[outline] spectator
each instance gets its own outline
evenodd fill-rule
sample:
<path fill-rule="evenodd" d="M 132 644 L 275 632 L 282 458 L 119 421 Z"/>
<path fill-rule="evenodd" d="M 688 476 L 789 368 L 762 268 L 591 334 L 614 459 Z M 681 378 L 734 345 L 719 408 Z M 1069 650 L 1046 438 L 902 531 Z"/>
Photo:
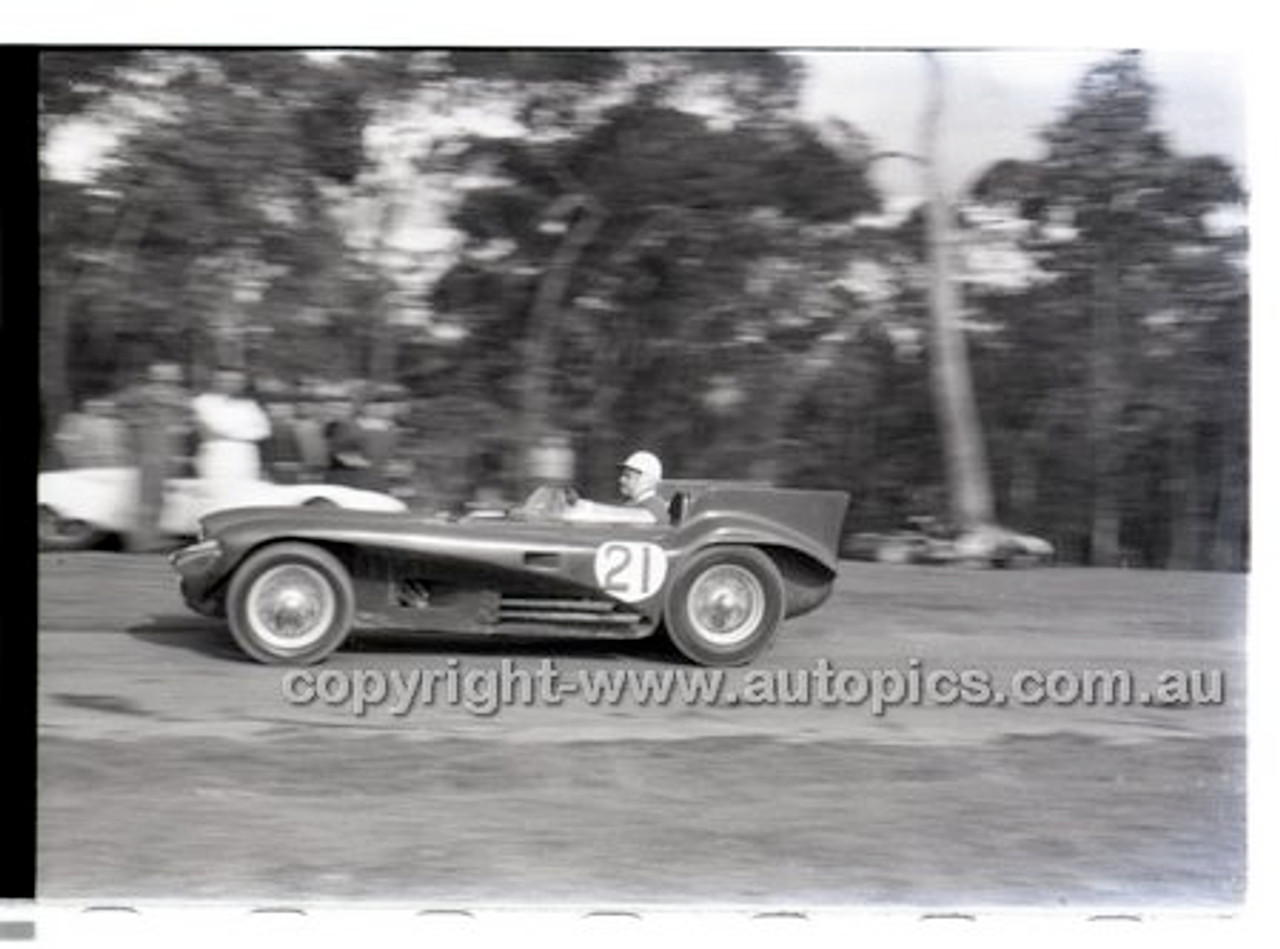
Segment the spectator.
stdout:
<path fill-rule="evenodd" d="M 365 455 L 366 447 L 364 433 L 357 417 L 359 409 L 348 401 L 337 408 L 326 429 L 326 437 L 329 449 L 329 477 L 334 483 L 355 487 L 365 487 L 371 460 Z"/>
<path fill-rule="evenodd" d="M 387 401 L 376 401 L 368 404 L 357 420 L 363 442 L 363 453 L 370 463 L 364 479 L 365 486 L 373 490 L 386 491 L 388 486 L 389 469 L 398 446 L 399 431 L 396 420 L 397 408 L 394 403 Z"/>
<path fill-rule="evenodd" d="M 271 480 L 284 484 L 299 484 L 302 465 L 302 455 L 296 427 L 295 403 L 277 399 L 268 402 L 265 407 L 271 426 L 271 434 L 263 443 L 262 449 L 263 461 Z"/>
<path fill-rule="evenodd" d="M 158 362 L 151 365 L 143 382 L 126 391 L 119 403 L 129 427 L 131 456 L 138 471 L 138 499 L 134 530 L 129 539 L 130 549 L 137 551 L 156 550 L 162 543 L 160 528 L 165 481 L 174 474 L 173 467 L 182 456 L 183 439 L 191 424 L 189 395 L 182 387 L 182 371 L 175 363 Z"/>
<path fill-rule="evenodd" d="M 329 467 L 330 455 L 326 434 L 327 416 L 327 406 L 317 398 L 310 398 L 299 404 L 293 424 L 293 430 L 299 456 L 300 480 L 304 482 L 322 481 Z"/>
<path fill-rule="evenodd" d="M 253 398 L 245 394 L 246 382 L 244 373 L 237 369 L 223 368 L 215 373 L 213 390 L 196 397 L 193 404 L 196 421 L 200 429 L 201 443 L 197 454 L 196 465 L 199 477 L 224 485 L 243 480 L 256 480 L 261 478 L 261 462 L 259 444 L 271 435 L 271 426 L 267 415 Z"/>
<path fill-rule="evenodd" d="M 69 413 L 63 419 L 55 436 L 55 444 L 64 463 L 71 468 L 126 467 L 131 465 L 128 428 L 120 418 L 115 402 L 104 397 L 86 400 L 82 411 Z"/>

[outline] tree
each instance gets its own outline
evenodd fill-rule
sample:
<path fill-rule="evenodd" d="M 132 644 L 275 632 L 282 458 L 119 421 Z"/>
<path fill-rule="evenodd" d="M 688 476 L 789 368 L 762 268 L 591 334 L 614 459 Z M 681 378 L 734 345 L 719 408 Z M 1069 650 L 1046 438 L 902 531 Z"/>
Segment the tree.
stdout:
<path fill-rule="evenodd" d="M 78 282 L 86 269 L 76 250 L 103 239 L 75 209 L 89 201 L 82 187 L 74 183 L 41 181 L 41 310 L 40 365 L 42 416 L 52 428 L 63 413 L 69 409 L 75 397 L 67 363 L 71 333 L 71 311 Z M 54 130 L 93 111 L 127 83 L 124 74 L 137 58 L 134 52 L 106 51 L 92 57 L 65 52 L 46 52 L 40 57 L 39 134 L 43 152 Z M 110 241 L 126 237 L 118 232 Z"/>
<path fill-rule="evenodd" d="M 1039 388 L 1029 399 L 1067 419 L 1068 444 L 1087 461 L 1082 499 L 1089 513 L 1084 547 L 1090 563 L 1113 564 L 1130 559 L 1187 566 L 1225 563 L 1221 555 L 1206 559 L 1201 521 L 1220 510 L 1241 549 L 1242 469 L 1244 346 L 1245 280 L 1237 236 L 1214 226 L 1214 213 L 1244 198 L 1234 170 L 1216 156 L 1178 156 L 1154 124 L 1156 91 L 1144 75 L 1140 54 L 1126 52 L 1089 69 L 1065 113 L 1042 133 L 1047 154 L 1036 162 L 1000 162 L 983 176 L 974 192 L 985 201 L 1015 207 L 1034 225 L 1028 245 L 1052 280 L 1024 310 L 1019 359 L 1038 354 Z M 1220 456 L 1232 476 L 1223 480 L 1205 471 L 1205 457 Z"/>
<path fill-rule="evenodd" d="M 47 264 L 43 313 L 47 377 L 56 384 L 58 367 L 70 362 L 70 375 L 83 380 L 92 368 L 92 387 L 109 387 L 141 360 L 162 356 L 200 367 L 217 359 L 247 360 L 263 374 L 301 374 L 308 365 L 346 364 L 353 348 L 325 331 L 341 324 L 376 352 L 379 334 L 360 332 L 360 320 L 380 298 L 377 267 L 350 252 L 337 213 L 366 163 L 362 136 L 378 107 L 421 78 L 415 59 L 397 55 L 325 61 L 293 52 L 149 53 L 122 59 L 95 50 L 54 55 L 44 61 L 44 117 L 49 128 L 80 118 L 114 130 L 114 148 L 85 183 L 57 180 L 46 170 L 43 239 Z M 86 87 L 82 75 L 94 77 L 95 98 L 73 97 L 65 90 Z M 50 415 L 56 418 L 69 400 L 51 397 Z M 49 111 L 67 101 L 78 107 L 75 113 Z M 88 348 L 69 345 L 75 338 L 88 338 Z M 261 345 L 271 333 L 284 345 Z"/>
<path fill-rule="evenodd" d="M 923 164 L 926 187 L 926 251 L 929 272 L 928 293 L 932 327 L 930 364 L 936 410 L 941 430 L 953 523 L 961 530 L 991 525 L 994 514 L 986 452 L 968 361 L 958 287 L 953 270 L 954 241 L 951 235 L 954 207 L 941 182 L 939 130 L 944 104 L 944 77 L 936 56 L 926 53 L 930 74 L 930 97 L 922 120 Z"/>
<path fill-rule="evenodd" d="M 821 355 L 820 337 L 830 329 L 831 305 L 815 304 L 810 285 L 848 262 L 847 236 L 835 226 L 876 205 L 857 154 L 844 154 L 799 122 L 784 106 L 794 98 L 776 90 L 754 99 L 733 83 L 734 96 L 706 117 L 679 107 L 690 84 L 706 93 L 705 57 L 668 56 L 644 56 L 643 77 L 618 104 L 547 131 L 472 142 L 471 163 L 486 170 L 493 184 L 471 190 L 455 211 L 454 224 L 469 237 L 462 259 L 439 285 L 434 308 L 454 315 L 472 339 L 520 339 L 521 362 L 506 370 L 506 396 L 525 443 L 550 426 L 589 432 L 587 467 L 615 453 L 613 438 L 660 440 L 667 455 L 689 465 L 709 446 L 706 429 L 724 424 L 704 404 L 713 385 L 755 395 L 753 422 L 769 421 L 758 440 L 768 463 L 777 445 L 773 433 L 798 400 L 775 381 L 807 377 L 792 370 Z M 771 57 L 749 57 L 746 67 L 770 75 Z"/>

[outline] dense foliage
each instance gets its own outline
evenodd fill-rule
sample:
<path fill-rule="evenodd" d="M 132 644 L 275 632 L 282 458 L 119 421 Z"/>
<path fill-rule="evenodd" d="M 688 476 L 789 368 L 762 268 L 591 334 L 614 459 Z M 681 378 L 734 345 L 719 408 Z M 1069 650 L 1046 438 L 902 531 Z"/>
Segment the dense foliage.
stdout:
<path fill-rule="evenodd" d="M 413 398 L 412 433 L 438 492 L 470 491 L 480 478 L 518 487 L 525 448 L 552 432 L 570 436 L 586 491 L 609 494 L 614 460 L 634 446 L 655 448 L 678 475 L 748 477 L 851 491 L 853 526 L 888 527 L 910 514 L 947 511 L 942 442 L 931 386 L 926 214 L 887 221 L 871 174 L 877 147 L 857 129 L 802 121 L 800 61 L 770 52 L 490 51 L 310 55 L 299 52 L 84 52 L 49 53 L 42 62 L 42 411 L 50 422 L 88 396 L 121 388 L 153 357 L 182 361 L 197 384 L 217 361 L 243 361 L 262 384 L 369 378 L 402 386 Z M 1245 200 L 1235 170 L 1219 157 L 1177 155 L 1154 120 L 1158 96 L 1135 53 L 1101 59 L 1044 135 L 1037 161 L 997 161 L 947 213 L 955 234 L 964 327 L 998 520 L 1052 539 L 1068 560 L 1237 570 L 1247 565 L 1248 300 L 1243 230 L 1218 224 Z M 111 149 L 73 174 L 55 160 L 70 131 L 107 130 Z"/>

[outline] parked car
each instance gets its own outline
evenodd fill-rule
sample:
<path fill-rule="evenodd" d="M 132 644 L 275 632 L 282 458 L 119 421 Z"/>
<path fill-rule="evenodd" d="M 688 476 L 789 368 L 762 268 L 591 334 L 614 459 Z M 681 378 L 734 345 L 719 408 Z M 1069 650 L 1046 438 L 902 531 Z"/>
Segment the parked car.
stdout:
<path fill-rule="evenodd" d="M 133 468 L 85 468 L 40 473 L 37 480 L 38 538 L 41 549 L 52 550 L 88 549 L 127 534 L 136 517 L 138 471 Z M 212 482 L 194 477 L 167 480 L 159 528 L 166 534 L 180 539 L 196 536 L 199 519 L 220 507 L 320 505 L 372 512 L 394 512 L 406 510 L 404 502 L 387 494 L 327 484 L 278 484 L 261 480 L 235 482 L 234 487 L 216 487 Z"/>
<path fill-rule="evenodd" d="M 266 663 L 310 663 L 324 659 L 344 642 L 353 629 L 390 629 L 424 633 L 641 639 L 662 629 L 685 657 L 706 665 L 744 664 L 768 645 L 782 619 L 812 611 L 828 598 L 838 570 L 837 545 L 848 496 L 840 492 L 791 490 L 711 481 L 664 483 L 672 524 L 586 521 L 575 516 L 575 497 L 564 488 L 541 487 L 522 506 L 464 516 L 409 517 L 342 510 L 270 509 L 225 511 L 203 518 L 200 541 L 171 555 L 185 601 L 199 613 L 227 618 L 233 638 L 249 656 Z"/>
<path fill-rule="evenodd" d="M 1049 563 L 1056 554 L 1053 545 L 1042 538 L 1000 527 L 990 526 L 962 531 L 953 530 L 934 517 L 910 517 L 903 528 L 887 532 L 859 532 L 846 536 L 841 545 L 841 555 L 846 558 L 893 564 L 956 564 L 969 566 L 1002 567 L 1024 566 Z"/>

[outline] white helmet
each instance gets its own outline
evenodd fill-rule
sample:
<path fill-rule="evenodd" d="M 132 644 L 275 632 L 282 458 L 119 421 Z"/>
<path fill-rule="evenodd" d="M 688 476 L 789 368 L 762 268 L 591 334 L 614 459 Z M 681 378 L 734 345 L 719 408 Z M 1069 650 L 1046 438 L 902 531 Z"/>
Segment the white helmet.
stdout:
<path fill-rule="evenodd" d="M 645 482 L 655 484 L 662 480 L 663 473 L 662 464 L 656 455 L 647 451 L 637 451 L 630 455 L 619 467 L 639 472 Z"/>

